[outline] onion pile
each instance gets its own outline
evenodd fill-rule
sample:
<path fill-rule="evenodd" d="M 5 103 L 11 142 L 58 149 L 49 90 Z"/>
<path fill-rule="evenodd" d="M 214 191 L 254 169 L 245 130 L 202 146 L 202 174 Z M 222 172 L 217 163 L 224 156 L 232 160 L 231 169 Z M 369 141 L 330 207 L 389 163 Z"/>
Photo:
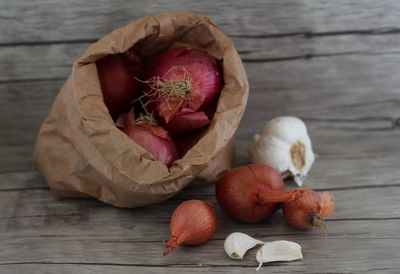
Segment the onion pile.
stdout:
<path fill-rule="evenodd" d="M 218 60 L 204 51 L 188 48 L 179 47 L 166 50 L 154 56 L 148 60 L 143 60 L 133 50 L 129 50 L 124 54 L 109 55 L 97 61 L 96 63 L 104 101 L 117 127 L 125 133 L 134 141 L 145 149 L 157 160 L 169 166 L 179 157 L 183 156 L 201 137 L 215 112 L 223 82 L 222 77 L 222 67 Z M 132 115 L 133 111 L 140 117 L 137 121 Z"/>

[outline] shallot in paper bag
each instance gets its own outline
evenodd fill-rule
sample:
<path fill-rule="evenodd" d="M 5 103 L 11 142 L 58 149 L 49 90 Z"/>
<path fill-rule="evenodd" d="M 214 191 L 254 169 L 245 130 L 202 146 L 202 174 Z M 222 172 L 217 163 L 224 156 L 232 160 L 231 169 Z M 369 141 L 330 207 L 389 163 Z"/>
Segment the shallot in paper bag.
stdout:
<path fill-rule="evenodd" d="M 248 82 L 241 60 L 232 43 L 216 26 L 208 17 L 188 12 L 175 12 L 155 15 L 138 20 L 114 31 L 90 46 L 88 50 L 74 62 L 71 74 L 56 98 L 49 114 L 41 126 L 35 146 L 34 159 L 37 167 L 42 173 L 54 194 L 63 197 L 93 197 L 118 207 L 136 207 L 160 202 L 173 196 L 192 181 L 197 176 L 205 178 L 197 183 L 213 180 L 221 172 L 230 168 L 234 158 L 233 136 L 238 126 L 244 111 L 248 95 Z M 170 168 L 152 158 L 148 152 L 130 139 L 116 127 L 104 103 L 98 77 L 95 61 L 107 55 L 125 52 L 132 47 L 145 59 L 167 48 L 182 45 L 203 50 L 222 61 L 224 84 L 213 119 L 202 137 L 183 157 L 175 161 Z"/>

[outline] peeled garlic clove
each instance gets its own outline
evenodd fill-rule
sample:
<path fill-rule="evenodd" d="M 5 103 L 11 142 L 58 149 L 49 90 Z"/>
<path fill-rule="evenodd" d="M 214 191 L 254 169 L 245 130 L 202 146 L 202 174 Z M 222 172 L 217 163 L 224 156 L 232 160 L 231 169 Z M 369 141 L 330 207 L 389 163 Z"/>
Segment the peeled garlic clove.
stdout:
<path fill-rule="evenodd" d="M 282 116 L 274 119 L 267 123 L 260 134 L 255 135 L 252 142 L 249 146 L 249 152 L 254 163 L 266 164 L 271 166 L 278 170 L 284 177 L 293 176 L 296 183 L 300 186 L 303 184 L 305 179 L 315 160 L 315 156 L 312 150 L 311 142 L 305 125 L 303 121 L 296 117 L 286 116 Z"/>
<path fill-rule="evenodd" d="M 229 235 L 226 239 L 224 243 L 224 245 L 225 251 L 228 256 L 233 259 L 243 259 L 244 254 L 250 249 L 254 247 L 258 244 L 264 244 L 264 242 L 258 240 L 253 238 L 252 237 L 240 232 L 234 232 Z"/>
<path fill-rule="evenodd" d="M 303 258 L 300 245 L 294 242 L 282 240 L 279 241 L 267 242 L 259 249 L 256 255 L 256 259 L 259 264 L 258 268 L 256 270 L 258 271 L 261 267 L 263 263 L 273 262 L 280 261 L 291 261 L 298 260 Z"/>

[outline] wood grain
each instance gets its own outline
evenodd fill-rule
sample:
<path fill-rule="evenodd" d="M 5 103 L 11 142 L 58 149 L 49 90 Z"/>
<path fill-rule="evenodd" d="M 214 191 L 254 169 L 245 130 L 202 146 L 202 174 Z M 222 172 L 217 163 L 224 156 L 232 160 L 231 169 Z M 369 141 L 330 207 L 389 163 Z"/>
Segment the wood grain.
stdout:
<path fill-rule="evenodd" d="M 318 154 L 324 157 L 329 155 L 327 146 L 333 147 L 336 154 L 345 157 L 357 157 L 368 155 L 363 149 L 374 150 L 380 158 L 383 153 L 398 160 L 398 146 L 389 139 L 396 139 L 399 133 L 400 99 L 397 87 L 400 86 L 400 79 L 396 74 L 400 60 L 400 55 L 387 56 L 372 55 L 361 58 L 357 56 L 338 56 L 324 57 L 307 60 L 302 59 L 278 62 L 245 63 L 251 86 L 249 105 L 237 134 L 240 163 L 246 160 L 245 146 L 255 132 L 259 131 L 267 120 L 280 115 L 294 115 L 303 118 L 309 127 Z M 59 71 L 52 72 L 51 68 L 46 71 L 45 76 L 57 77 L 53 80 L 22 81 L 0 84 L 0 107 L 5 110 L 0 117 L 0 154 L 2 158 L 9 160 L 0 162 L 0 171 L 28 170 L 32 168 L 31 158 L 32 146 L 40 124 L 47 114 L 52 102 L 63 82 L 59 77 L 67 77 L 70 69 L 65 66 L 65 75 L 61 75 Z M 337 148 L 343 146 L 342 140 L 352 138 L 354 143 L 345 148 Z M 365 146 L 357 146 L 359 135 Z M 361 155 L 352 154 L 358 147 L 360 151 Z M 383 144 L 375 143 L 374 138 L 378 138 Z M 29 69 L 34 71 L 34 66 Z"/>
<path fill-rule="evenodd" d="M 323 272 L 340 272 L 367 271 L 373 267 L 367 263 L 371 257 L 383 258 L 374 263 L 373 268 L 396 268 L 400 265 L 394 262 L 388 266 L 386 263 L 396 251 L 400 240 L 398 236 L 400 221 L 399 212 L 391 206 L 399 199 L 397 188 L 390 187 L 372 190 L 367 189 L 334 191 L 338 203 L 337 214 L 328 221 L 328 232 L 305 232 L 297 230 L 287 225 L 279 213 L 268 221 L 259 224 L 251 225 L 236 222 L 227 216 L 217 207 L 217 215 L 219 222 L 219 228 L 210 243 L 197 247 L 182 247 L 167 257 L 161 256 L 162 250 L 161 241 L 169 235 L 169 215 L 181 200 L 198 197 L 192 190 L 187 190 L 178 197 L 163 204 L 163 206 L 155 205 L 133 210 L 120 210 L 90 199 L 67 200 L 54 198 L 46 189 L 33 189 L 0 191 L 0 225 L 2 248 L 0 252 L 0 266 L 30 265 L 50 268 L 54 265 L 70 265 L 76 268 L 99 267 L 100 265 L 125 267 L 135 269 L 149 268 L 154 270 L 161 266 L 187 270 L 201 266 L 213 273 L 220 271 L 229 271 L 235 267 L 250 269 L 255 266 L 254 258 L 255 250 L 251 251 L 244 261 L 233 261 L 227 259 L 222 247 L 225 236 L 234 231 L 242 231 L 263 240 L 287 239 L 301 243 L 305 259 L 299 262 L 289 263 L 278 263 L 268 266 L 268 270 L 285 271 L 316 272 L 321 271 L 321 264 L 324 264 Z M 210 187 L 204 187 L 199 192 L 208 195 L 207 199 L 215 201 Z M 379 203 L 380 197 L 386 197 L 386 203 Z M 359 254 L 348 262 L 346 258 Z M 375 208 L 369 208 L 368 204 L 375 204 Z M 14 175 L 14 182 L 19 182 L 18 178 Z M 19 178 L 23 185 L 26 180 Z M 184 253 L 185 260 L 181 261 Z"/>
<path fill-rule="evenodd" d="M 6 241 L 3 246 L 8 249 L 9 256 L 13 257 L 13 261 L 7 261 L 3 264 L 11 264 L 21 262 L 24 257 L 30 258 L 25 262 L 33 264 L 48 263 L 78 265 L 116 265 L 125 266 L 160 267 L 160 266 L 177 268 L 194 267 L 208 267 L 213 274 L 220 269 L 235 267 L 239 269 L 245 267 L 249 272 L 254 271 L 257 264 L 254 259 L 256 250 L 251 250 L 243 261 L 231 260 L 224 254 L 223 241 L 211 241 L 204 245 L 196 247 L 182 247 L 167 257 L 162 256 L 163 249 L 160 242 L 110 242 L 93 239 L 60 239 L 32 238 L 30 239 L 15 239 Z M 330 273 L 362 272 L 374 268 L 399 268 L 400 264 L 396 261 L 388 265 L 386 260 L 377 260 L 372 267 L 370 264 L 370 258 L 378 257 L 383 258 L 392 258 L 398 247 L 399 240 L 390 238 L 386 239 L 358 239 L 351 237 L 337 238 L 333 237 L 314 239 L 309 237 L 305 242 L 304 237 L 285 236 L 286 239 L 301 243 L 305 260 L 286 263 L 275 263 L 265 266 L 263 271 L 307 272 Z M 27 251 L 16 253 L 17 247 L 23 244 Z M 35 249 L 35 252 L 29 252 L 29 249 Z M 372 243 L 375 248 L 370 248 Z M 282 239 L 280 236 L 274 239 Z M 21 254 L 22 258 L 16 255 Z M 51 254 L 48 250 L 52 250 Z"/>
<path fill-rule="evenodd" d="M 335 1 L 309 1 L 305 0 L 295 1 L 291 0 L 273 1 L 256 0 L 250 2 L 225 0 L 202 2 L 191 0 L 187 1 L 181 0 L 172 2 L 151 0 L 128 1 L 118 0 L 111 2 L 104 0 L 89 3 L 76 0 L 65 2 L 53 0 L 35 0 L 35 9 L 31 9 L 31 3 L 21 0 L 8 1 L 1 0 L 0 23 L 1 43 L 5 44 L 41 42 L 80 41 L 95 40 L 116 28 L 139 18 L 156 13 L 177 10 L 189 10 L 210 16 L 222 29 L 230 35 L 258 36 L 263 35 L 284 35 L 296 33 L 336 33 L 340 32 L 351 33 L 398 33 L 400 12 L 396 0 L 370 1 L 345 0 Z"/>
<path fill-rule="evenodd" d="M 95 2 L 50 0 L 12 1 L 0 0 L 0 273 L 253 273 L 257 264 L 255 260 L 256 249 L 250 251 L 242 262 L 230 260 L 223 252 L 223 241 L 230 232 L 241 231 L 266 241 L 282 239 L 297 241 L 303 248 L 304 260 L 287 263 L 274 263 L 263 267 L 261 271 L 275 273 L 399 273 L 400 265 L 397 254 L 400 243 L 400 208 L 398 204 L 400 197 L 399 167 L 400 157 L 400 79 L 397 74 L 400 68 L 400 3 L 394 0 L 374 1 L 341 0 L 337 1 L 273 0 L 237 1 L 155 1 L 100 0 Z M 211 241 L 198 247 L 183 247 L 166 257 L 161 256 L 163 249 L 161 243 L 169 235 L 169 217 L 176 206 L 184 200 L 196 198 L 209 200 L 216 204 L 213 185 L 187 189 L 165 203 L 131 210 L 115 208 L 91 199 L 58 199 L 51 194 L 40 174 L 34 170 L 31 157 L 33 144 L 38 130 L 60 88 L 70 73 L 72 62 L 92 43 L 114 29 L 146 15 L 179 9 L 195 11 L 210 16 L 234 42 L 244 62 L 251 86 L 248 106 L 236 136 L 237 165 L 248 163 L 247 145 L 253 134 L 260 130 L 266 121 L 280 115 L 300 116 L 306 123 L 318 158 L 307 181 L 314 190 L 333 192 L 337 201 L 337 213 L 327 220 L 328 230 L 304 232 L 289 226 L 278 211 L 270 220 L 254 225 L 243 224 L 232 220 L 217 205 L 218 229 Z M 295 185 L 288 180 L 288 188 Z"/>
<path fill-rule="evenodd" d="M 255 62 L 259 63 L 287 61 L 300 59 L 307 60 L 314 58 L 322 58 L 340 56 L 361 60 L 371 56 L 384 61 L 391 58 L 397 58 L 400 53 L 400 34 L 384 35 L 379 33 L 366 35 L 352 34 L 342 34 L 314 36 L 309 37 L 302 34 L 278 37 L 245 37 L 235 36 L 231 38 L 245 63 Z M 0 74 L 0 83 L 18 81 L 54 79 L 65 79 L 70 73 L 73 61 L 87 49 L 91 43 L 83 42 L 73 43 L 46 43 L 34 45 L 0 45 L 0 70 L 4 73 Z"/>
<path fill-rule="evenodd" d="M 51 195 L 46 188 L 17 189 L 6 191 L 0 191 L 0 197 L 3 205 L 0 211 L 0 230 L 21 236 L 25 235 L 29 236 L 31 227 L 35 227 L 37 233 L 44 233 L 49 229 L 54 228 L 55 233 L 59 230 L 68 232 L 84 230 L 86 226 L 92 226 L 88 232 L 92 235 L 100 232 L 104 233 L 113 231 L 114 223 L 106 224 L 105 220 L 119 219 L 123 223 L 129 223 L 140 230 L 130 236 L 135 240 L 140 240 L 145 232 L 154 240 L 156 238 L 165 237 L 165 233 L 160 235 L 160 230 L 146 232 L 147 226 L 157 223 L 165 226 L 163 232 L 169 229 L 168 223 L 169 217 L 176 205 L 186 199 L 206 199 L 216 204 L 214 193 L 214 186 L 210 185 L 202 189 L 190 189 L 163 203 L 162 207 L 156 205 L 134 210 L 119 210 L 90 199 L 79 199 L 75 200 L 59 199 Z M 399 210 L 392 205 L 399 199 L 398 186 L 385 186 L 387 187 L 375 188 L 334 190 L 330 191 L 335 195 L 337 202 L 337 212 L 333 217 L 329 218 L 329 222 L 350 220 L 387 219 L 400 219 Z M 218 214 L 225 225 L 221 229 L 222 231 L 236 224 L 231 220 L 227 220 L 218 208 Z M 244 229 L 250 226 L 243 224 L 238 227 Z M 378 203 L 384 196 L 386 203 Z M 380 205 L 373 208 L 367 205 L 374 204 Z M 224 234 L 217 233 L 216 237 L 220 237 Z M 102 227 L 96 232 L 98 226 Z M 300 230 L 299 235 L 303 234 Z"/>

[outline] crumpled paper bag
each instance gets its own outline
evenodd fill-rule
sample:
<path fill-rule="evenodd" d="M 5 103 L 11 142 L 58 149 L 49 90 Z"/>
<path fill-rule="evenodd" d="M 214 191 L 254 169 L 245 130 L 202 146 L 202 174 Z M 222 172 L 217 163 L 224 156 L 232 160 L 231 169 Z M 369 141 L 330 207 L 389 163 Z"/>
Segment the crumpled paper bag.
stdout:
<path fill-rule="evenodd" d="M 72 73 L 58 94 L 47 117 L 41 126 L 34 149 L 34 160 L 54 194 L 63 197 L 93 197 L 118 207 L 136 207 L 161 202 L 173 196 L 199 175 L 206 180 L 196 180 L 197 184 L 216 179 L 217 174 L 232 167 L 234 156 L 233 136 L 238 126 L 244 111 L 248 95 L 248 81 L 240 58 L 232 43 L 216 26 L 208 17 L 188 12 L 161 13 L 160 14 L 143 18 L 118 29 L 91 45 L 84 54 L 75 61 L 72 68 Z M 133 47 L 144 59 L 166 48 L 177 45 L 186 45 L 204 50 L 222 61 L 223 65 L 224 86 L 218 103 L 217 110 L 204 136 L 180 159 L 169 168 L 157 161 L 153 160 L 150 154 L 116 127 L 104 103 L 96 69 L 95 61 L 107 55 L 124 52 Z"/>

